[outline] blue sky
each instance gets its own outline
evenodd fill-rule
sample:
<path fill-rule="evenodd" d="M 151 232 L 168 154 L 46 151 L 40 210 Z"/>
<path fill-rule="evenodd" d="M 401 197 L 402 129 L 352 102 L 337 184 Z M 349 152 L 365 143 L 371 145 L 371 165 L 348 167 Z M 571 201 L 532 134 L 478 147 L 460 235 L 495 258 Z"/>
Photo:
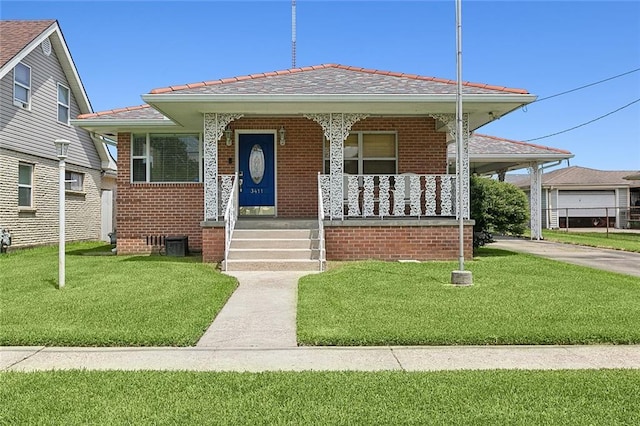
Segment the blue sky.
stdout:
<path fill-rule="evenodd" d="M 291 68 L 291 5 L 289 0 L 252 2 L 190 1 L 102 1 L 1 1 L 0 14 L 1 19 L 54 19 L 58 20 L 95 111 L 142 104 L 140 96 L 153 88 Z M 542 98 L 640 68 L 640 2 L 636 1 L 531 1 L 484 1 L 462 0 L 463 80 L 526 89 Z M 333 63 L 455 79 L 455 1 L 297 1 L 297 66 Z M 640 71 L 592 87 L 530 105 L 478 130 L 482 133 L 523 141 L 555 133 L 602 116 L 640 98 Z M 570 164 L 606 170 L 640 170 L 640 101 L 623 110 L 570 132 L 531 142 L 569 150 L 576 155 Z"/>

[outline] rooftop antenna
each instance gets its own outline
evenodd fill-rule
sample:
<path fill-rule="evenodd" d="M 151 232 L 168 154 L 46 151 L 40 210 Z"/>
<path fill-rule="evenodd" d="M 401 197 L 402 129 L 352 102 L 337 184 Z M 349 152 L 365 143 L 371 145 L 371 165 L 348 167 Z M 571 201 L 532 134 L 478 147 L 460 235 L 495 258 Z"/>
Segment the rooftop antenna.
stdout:
<path fill-rule="evenodd" d="M 291 3 L 292 9 L 292 68 L 296 68 L 296 0 L 292 0 L 292 5 Z"/>

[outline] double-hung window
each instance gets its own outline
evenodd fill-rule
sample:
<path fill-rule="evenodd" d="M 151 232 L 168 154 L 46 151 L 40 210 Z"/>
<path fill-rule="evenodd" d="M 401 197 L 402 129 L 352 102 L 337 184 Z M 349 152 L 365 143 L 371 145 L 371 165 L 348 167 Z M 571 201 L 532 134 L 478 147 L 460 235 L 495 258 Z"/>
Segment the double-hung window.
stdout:
<path fill-rule="evenodd" d="M 65 189 L 68 191 L 83 192 L 84 188 L 83 186 L 84 180 L 84 174 L 70 171 L 65 171 Z"/>
<path fill-rule="evenodd" d="M 397 174 L 397 146 L 396 133 L 390 132 L 351 132 L 343 144 L 343 149 L 344 173 L 348 174 L 367 175 L 375 174 L 378 175 Z M 325 140 L 324 147 L 324 165 L 325 173 L 330 173 L 330 145 L 328 140 Z"/>
<path fill-rule="evenodd" d="M 33 206 L 33 199 L 32 195 L 33 185 L 33 165 L 25 163 L 19 163 L 18 170 L 18 207 L 24 207 L 29 208 Z"/>
<path fill-rule="evenodd" d="M 21 107 L 25 109 L 30 109 L 31 95 L 31 68 L 28 66 L 21 63 L 18 63 L 14 69 L 14 105 Z"/>
<path fill-rule="evenodd" d="M 132 182 L 201 182 L 201 143 L 199 134 L 133 134 L 131 144 L 131 176 Z"/>
<path fill-rule="evenodd" d="M 69 125 L 70 111 L 70 92 L 69 88 L 62 85 L 63 84 L 58 83 L 57 88 L 57 118 L 58 122 Z"/>

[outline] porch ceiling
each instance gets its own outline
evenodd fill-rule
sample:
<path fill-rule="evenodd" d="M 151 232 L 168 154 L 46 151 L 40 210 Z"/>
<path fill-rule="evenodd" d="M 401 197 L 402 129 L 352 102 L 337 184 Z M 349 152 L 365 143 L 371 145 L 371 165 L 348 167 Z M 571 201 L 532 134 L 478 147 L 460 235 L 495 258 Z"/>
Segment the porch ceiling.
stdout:
<path fill-rule="evenodd" d="M 418 95 L 396 95 L 392 94 L 376 95 L 351 94 L 329 95 L 316 94 L 310 95 L 300 94 L 296 95 L 266 94 L 262 95 L 224 94 L 151 94 L 143 95 L 143 100 L 184 129 L 202 129 L 203 113 L 242 113 L 246 116 L 271 116 L 275 115 L 292 116 L 309 113 L 366 113 L 372 115 L 411 116 L 425 116 L 432 113 L 447 114 L 455 114 L 455 95 L 446 94 Z M 535 100 L 535 95 L 523 94 L 463 94 L 463 113 L 468 113 L 470 130 L 475 130 L 483 125 Z"/>

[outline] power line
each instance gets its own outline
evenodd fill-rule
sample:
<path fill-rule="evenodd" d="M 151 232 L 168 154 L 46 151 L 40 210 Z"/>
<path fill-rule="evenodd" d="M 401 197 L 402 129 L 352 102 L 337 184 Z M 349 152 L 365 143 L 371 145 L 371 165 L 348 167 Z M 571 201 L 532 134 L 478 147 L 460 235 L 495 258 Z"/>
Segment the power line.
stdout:
<path fill-rule="evenodd" d="M 570 93 L 589 87 L 621 77 L 635 72 L 640 71 L 640 68 L 636 68 L 636 69 L 628 71 L 624 73 L 611 77 L 592 83 L 572 89 L 559 93 L 542 98 L 538 99 L 530 104 L 529 105 L 559 96 Z"/>
<path fill-rule="evenodd" d="M 638 102 L 640 102 L 640 98 L 639 98 L 615 110 L 610 112 L 591 120 L 568 129 L 557 132 L 544 136 L 526 140 L 523 142 L 530 142 L 551 137 L 568 132 L 587 125 L 604 118 L 622 110 Z"/>

